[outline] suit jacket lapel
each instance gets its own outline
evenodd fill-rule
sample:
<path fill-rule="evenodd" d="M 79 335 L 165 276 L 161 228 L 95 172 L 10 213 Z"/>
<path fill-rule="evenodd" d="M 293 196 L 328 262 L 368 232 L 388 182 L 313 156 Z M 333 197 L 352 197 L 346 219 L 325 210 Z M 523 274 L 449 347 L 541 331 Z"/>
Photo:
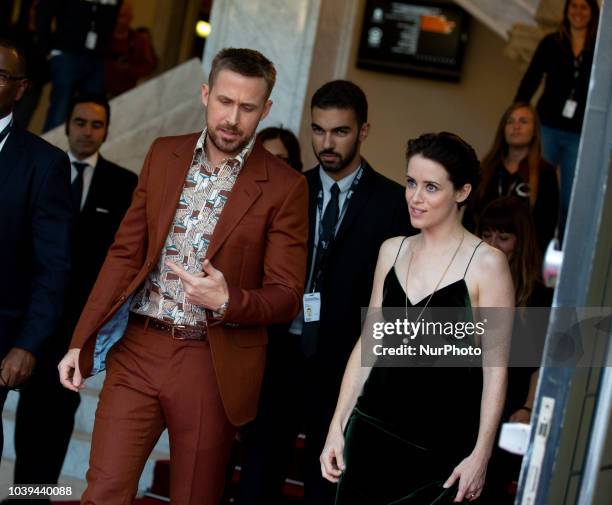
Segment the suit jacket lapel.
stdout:
<path fill-rule="evenodd" d="M 6 188 L 11 186 L 7 182 L 15 170 L 23 169 L 23 137 L 20 130 L 14 125 L 13 129 L 7 138 L 0 154 L 0 187 Z"/>
<path fill-rule="evenodd" d="M 196 133 L 188 137 L 185 141 L 178 145 L 170 155 L 168 161 L 163 167 L 159 176 L 163 184 L 162 199 L 156 207 L 159 211 L 157 223 L 156 235 L 150 239 L 161 249 L 166 239 L 170 226 L 175 215 L 179 199 L 183 189 L 185 180 L 191 165 L 193 158 L 195 147 L 200 134 Z"/>
<path fill-rule="evenodd" d="M 248 157 L 239 175 L 217 223 L 206 256 L 211 260 L 238 223 L 262 193 L 260 186 L 256 181 L 267 180 L 267 173 L 264 148 L 257 140 L 252 151 Z"/>

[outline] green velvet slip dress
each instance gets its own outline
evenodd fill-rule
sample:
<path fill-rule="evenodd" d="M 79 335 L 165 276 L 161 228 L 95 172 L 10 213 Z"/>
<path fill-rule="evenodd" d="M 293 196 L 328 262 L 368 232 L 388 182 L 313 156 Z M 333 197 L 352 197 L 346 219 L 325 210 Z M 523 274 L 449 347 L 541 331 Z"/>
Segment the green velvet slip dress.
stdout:
<path fill-rule="evenodd" d="M 374 366 L 347 424 L 345 435 L 345 469 L 338 486 L 335 505 L 440 505 L 452 503 L 457 493 L 457 484 L 445 490 L 442 486 L 457 465 L 473 451 L 478 433 L 482 387 L 482 371 L 481 367 L 384 367 Z M 463 314 L 472 305 L 464 277 L 435 291 L 429 302 L 429 307 L 461 307 Z M 394 264 L 384 280 L 383 307 L 424 307 L 429 296 L 413 305 L 408 299 L 397 277 Z"/>

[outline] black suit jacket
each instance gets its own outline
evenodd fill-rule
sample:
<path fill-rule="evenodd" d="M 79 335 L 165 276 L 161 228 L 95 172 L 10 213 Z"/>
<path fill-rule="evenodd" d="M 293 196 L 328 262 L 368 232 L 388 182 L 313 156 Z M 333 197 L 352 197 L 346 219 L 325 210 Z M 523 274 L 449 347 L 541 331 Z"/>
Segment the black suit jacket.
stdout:
<path fill-rule="evenodd" d="M 61 358 L 67 349 L 74 329 L 97 277 L 116 232 L 131 202 L 132 195 L 138 180 L 136 174 L 99 156 L 85 203 L 82 210 L 75 218 L 71 243 L 72 268 L 66 296 L 66 302 L 57 334 L 49 343 L 50 348 L 47 354 L 53 359 Z"/>
<path fill-rule="evenodd" d="M 65 287 L 70 265 L 69 258 L 69 239 L 71 212 L 69 183 L 70 166 L 66 154 L 33 134 L 14 126 L 0 154 L 0 235 L 2 242 L 0 249 L 0 264 L 2 268 L 2 287 L 0 291 L 0 358 L 12 347 L 18 347 L 38 355 L 43 343 L 52 333 L 56 327 L 62 308 Z"/>
<path fill-rule="evenodd" d="M 378 173 L 364 160 L 364 172 L 352 198 L 330 249 L 320 282 L 321 308 L 316 355 L 319 367 L 334 372 L 335 379 L 339 384 L 349 355 L 361 332 L 361 307 L 368 307 L 380 245 L 390 237 L 415 234 L 415 230 L 411 226 L 403 187 Z M 317 196 L 321 186 L 318 167 L 305 173 L 309 187 L 309 213 L 310 231 L 309 238 L 308 279 L 312 265 L 317 214 Z"/>

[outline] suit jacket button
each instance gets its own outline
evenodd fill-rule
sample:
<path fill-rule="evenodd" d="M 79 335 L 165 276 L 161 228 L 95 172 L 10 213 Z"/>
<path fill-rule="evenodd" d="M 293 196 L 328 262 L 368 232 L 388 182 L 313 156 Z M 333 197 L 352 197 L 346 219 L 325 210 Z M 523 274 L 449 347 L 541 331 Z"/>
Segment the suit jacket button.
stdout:
<path fill-rule="evenodd" d="M 124 302 L 126 300 L 126 296 L 125 295 L 121 295 L 123 296 L 120 296 L 119 300 L 120 302 Z"/>

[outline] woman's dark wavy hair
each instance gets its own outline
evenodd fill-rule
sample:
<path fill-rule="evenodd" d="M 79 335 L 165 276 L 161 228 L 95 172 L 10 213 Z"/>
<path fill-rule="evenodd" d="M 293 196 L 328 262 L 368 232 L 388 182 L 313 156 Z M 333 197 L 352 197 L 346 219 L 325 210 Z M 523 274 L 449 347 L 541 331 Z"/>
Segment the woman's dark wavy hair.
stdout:
<path fill-rule="evenodd" d="M 478 181 L 480 166 L 475 150 L 459 136 L 449 132 L 423 134 L 417 138 L 409 140 L 407 144 L 406 159 L 407 165 L 413 156 L 418 155 L 438 163 L 444 167 L 455 190 L 460 190 L 465 184 L 470 184 L 472 188 L 470 196 L 475 192 Z M 460 203 L 459 207 L 465 205 L 470 197 Z"/>
<path fill-rule="evenodd" d="M 541 256 L 537 242 L 535 228 L 528 206 L 518 198 L 514 196 L 506 196 L 495 199 L 484 208 L 479 220 L 477 234 L 482 237 L 485 232 L 511 233 L 517 236 L 516 245 L 509 259 L 509 265 L 515 289 L 515 302 L 517 307 L 522 307 L 526 305 L 534 289 L 535 283 L 541 279 L 540 272 Z"/>
<path fill-rule="evenodd" d="M 291 131 L 282 127 L 269 127 L 262 130 L 258 133 L 257 137 L 262 143 L 266 141 L 279 138 L 288 153 L 288 164 L 298 172 L 302 171 L 303 166 L 301 158 L 301 151 L 298 139 Z"/>

